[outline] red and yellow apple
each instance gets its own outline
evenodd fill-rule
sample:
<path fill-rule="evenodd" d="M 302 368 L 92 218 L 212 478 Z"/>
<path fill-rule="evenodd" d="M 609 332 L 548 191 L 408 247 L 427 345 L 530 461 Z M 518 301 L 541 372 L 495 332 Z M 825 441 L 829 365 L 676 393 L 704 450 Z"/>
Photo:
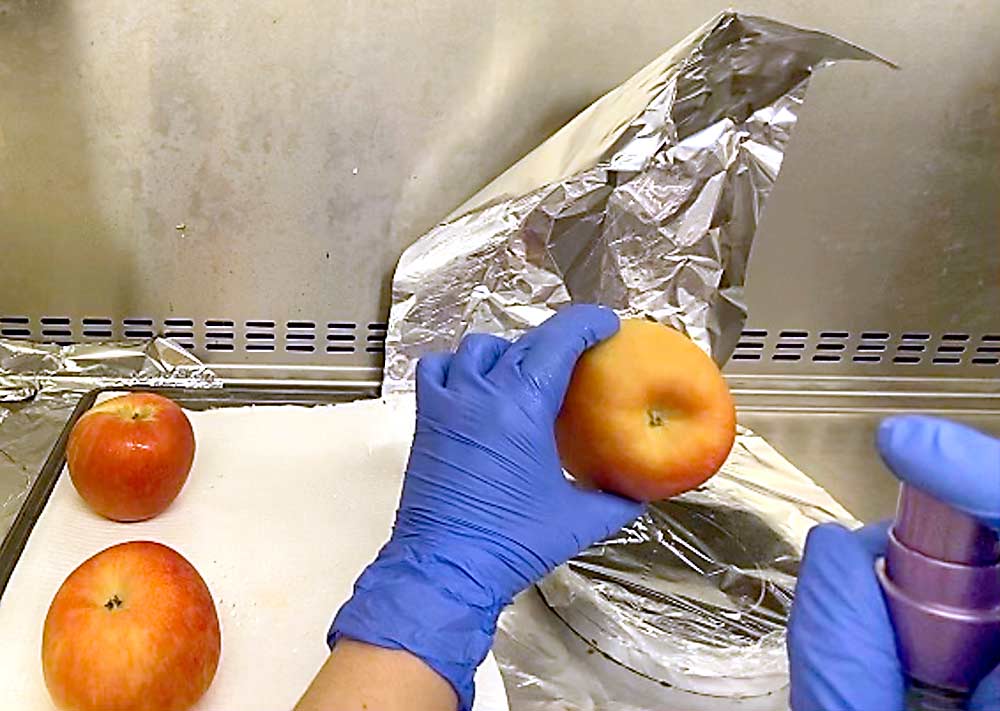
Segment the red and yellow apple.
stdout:
<path fill-rule="evenodd" d="M 577 362 L 556 426 L 556 442 L 564 466 L 574 477 L 593 486 L 638 500 L 650 501 L 667 498 L 697 487 L 718 471 L 731 450 L 735 436 L 735 409 L 727 384 L 713 360 L 683 333 L 650 320 L 624 319 L 616 335 L 586 352 Z"/>
<path fill-rule="evenodd" d="M 132 521 L 148 519 L 164 511 L 182 489 L 193 462 L 195 443 L 191 424 L 182 409 L 170 399 L 151 393 L 132 393 L 110 399 L 91 408 L 75 423 L 67 447 L 67 460 L 70 476 L 79 494 L 95 512 L 113 520 Z"/>
<path fill-rule="evenodd" d="M 45 683 L 55 704 L 65 711 L 184 711 L 192 707 L 210 686 L 217 668 L 221 648 L 220 627 L 212 596 L 200 575 L 186 559 L 170 548 L 154 542 L 136 541 L 113 546 L 88 559 L 69 575 L 54 597 L 45 620 L 42 645 L 42 660 Z"/>

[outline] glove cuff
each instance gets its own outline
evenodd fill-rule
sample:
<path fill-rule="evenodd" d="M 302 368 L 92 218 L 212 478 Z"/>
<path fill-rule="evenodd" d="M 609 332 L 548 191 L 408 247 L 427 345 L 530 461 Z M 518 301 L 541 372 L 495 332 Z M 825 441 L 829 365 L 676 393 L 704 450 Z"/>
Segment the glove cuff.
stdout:
<path fill-rule="evenodd" d="M 332 624 L 327 640 L 331 648 L 343 637 L 385 648 L 405 650 L 418 657 L 451 684 L 458 695 L 460 711 L 471 711 L 474 695 L 474 674 L 491 648 L 500 611 L 509 600 L 499 600 L 487 589 L 461 569 L 436 555 L 416 551 L 411 546 L 390 542 L 356 582 L 352 597 L 341 607 Z"/>

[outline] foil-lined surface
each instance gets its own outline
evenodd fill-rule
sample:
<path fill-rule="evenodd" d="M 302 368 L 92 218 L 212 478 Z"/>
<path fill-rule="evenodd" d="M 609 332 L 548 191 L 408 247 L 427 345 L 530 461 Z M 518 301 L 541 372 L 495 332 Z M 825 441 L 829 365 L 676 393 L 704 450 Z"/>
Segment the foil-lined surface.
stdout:
<path fill-rule="evenodd" d="M 200 388 L 221 386 L 212 371 L 182 348 L 167 340 L 158 338 L 150 341 L 119 343 L 86 343 L 67 345 L 0 339 L 0 540 L 5 536 L 55 442 L 81 396 L 90 390 L 98 387 L 161 386 Z"/>
<path fill-rule="evenodd" d="M 513 339 L 571 302 L 603 303 L 625 316 L 650 318 L 682 330 L 722 365 L 732 354 L 748 312 L 743 297 L 747 262 L 762 210 L 775 182 L 814 69 L 841 60 L 884 60 L 840 39 L 757 17 L 725 11 L 596 102 L 404 251 L 394 276 L 383 385 L 385 393 L 413 390 L 416 361 L 427 351 L 454 350 L 466 332 L 485 332 Z M 495 651 L 508 679 L 513 707 L 525 711 L 656 708 L 774 710 L 786 708 L 785 627 L 806 530 L 819 521 L 857 522 L 837 503 L 752 433 L 742 432 L 724 470 L 701 489 L 655 506 L 636 523 L 557 570 L 517 600 L 502 618 Z"/>
<path fill-rule="evenodd" d="M 775 182 L 813 70 L 838 60 L 878 60 L 871 53 L 828 35 L 800 29 L 764 18 L 724 12 L 614 90 L 602 97 L 405 251 L 395 271 L 386 347 L 385 392 L 412 390 L 417 358 L 427 351 L 453 349 L 466 332 L 487 332 L 512 339 L 570 302 L 603 303 L 625 315 L 648 317 L 681 329 L 722 364 L 733 351 L 746 316 L 743 289 L 750 247 L 765 202 Z"/>
<path fill-rule="evenodd" d="M 593 547 L 543 580 L 535 592 L 522 596 L 501 618 L 496 650 L 510 688 L 512 704 L 521 711 L 576 710 L 611 707 L 619 711 L 655 708 L 777 710 L 787 709 L 786 688 L 788 679 L 785 630 L 806 533 L 816 523 L 835 521 L 851 527 L 860 524 L 824 490 L 790 464 L 760 437 L 743 429 L 723 469 L 699 489 L 651 506 L 648 512 L 612 538 Z"/>

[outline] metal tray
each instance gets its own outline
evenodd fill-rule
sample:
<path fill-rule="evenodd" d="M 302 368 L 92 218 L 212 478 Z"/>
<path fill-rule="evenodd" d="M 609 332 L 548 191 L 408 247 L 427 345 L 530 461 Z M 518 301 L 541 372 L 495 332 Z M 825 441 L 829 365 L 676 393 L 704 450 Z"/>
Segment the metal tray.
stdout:
<path fill-rule="evenodd" d="M 892 515 L 898 482 L 883 468 L 873 446 L 874 432 L 881 418 L 906 412 L 921 412 L 954 418 L 1000 437 L 1000 378 L 856 378 L 729 375 L 729 383 L 737 403 L 740 423 L 759 433 L 795 465 L 831 493 L 857 517 L 867 522 Z M 162 393 L 191 409 L 263 404 L 320 405 L 378 396 L 378 384 L 367 382 L 284 381 L 259 379 L 228 383 L 224 388 L 203 390 L 134 388 Z M 81 399 L 53 446 L 38 477 L 0 547 L 0 597 L 35 523 L 45 506 L 65 461 L 65 448 L 69 433 L 78 418 L 93 405 L 100 392 L 128 390 L 121 387 L 92 390 Z"/>
<path fill-rule="evenodd" d="M 277 381 L 273 384 L 258 384 L 205 389 L 122 387 L 97 388 L 86 393 L 77 404 L 68 420 L 65 424 L 0 547 L 0 598 L 2 596 L 33 529 L 35 524 L 45 507 L 65 464 L 66 447 L 71 430 L 77 421 L 95 402 L 101 393 L 134 391 L 155 392 L 170 398 L 183 407 L 194 410 L 262 404 L 277 405 L 291 404 L 308 406 L 348 402 L 359 398 L 376 396 L 377 392 L 368 387 L 332 386 L 307 387 L 286 385 Z"/>

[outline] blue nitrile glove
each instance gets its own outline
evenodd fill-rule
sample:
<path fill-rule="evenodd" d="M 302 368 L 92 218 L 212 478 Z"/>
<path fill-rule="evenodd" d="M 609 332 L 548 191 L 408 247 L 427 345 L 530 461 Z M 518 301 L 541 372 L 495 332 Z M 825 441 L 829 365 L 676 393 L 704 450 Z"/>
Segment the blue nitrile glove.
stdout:
<path fill-rule="evenodd" d="M 808 537 L 789 627 L 788 646 L 791 671 L 791 704 L 794 711 L 901 711 L 904 707 L 905 681 L 886 604 L 874 572 L 874 561 L 885 553 L 888 524 L 882 523 L 851 532 L 832 523 L 813 528 Z M 905 416 L 888 419 L 879 428 L 877 443 L 880 454 L 893 473 L 910 484 L 1000 530 L 1000 441 L 960 424 L 924 416 Z M 1000 673 L 994 673 L 980 684 L 972 700 L 971 709 L 1000 711 Z"/>
<path fill-rule="evenodd" d="M 421 658 L 454 686 L 464 710 L 472 707 L 474 672 L 491 647 L 499 612 L 516 594 L 594 542 L 611 535 L 642 512 L 642 505 L 610 494 L 584 489 L 564 479 L 554 437 L 554 425 L 575 363 L 584 350 L 616 333 L 619 321 L 612 311 L 594 306 L 574 306 L 565 309 L 512 344 L 495 336 L 466 336 L 455 354 L 426 355 L 418 364 L 416 430 L 392 537 L 357 582 L 353 596 L 336 615 L 328 640 L 332 646 L 341 636 L 388 648 L 405 649 Z"/>

